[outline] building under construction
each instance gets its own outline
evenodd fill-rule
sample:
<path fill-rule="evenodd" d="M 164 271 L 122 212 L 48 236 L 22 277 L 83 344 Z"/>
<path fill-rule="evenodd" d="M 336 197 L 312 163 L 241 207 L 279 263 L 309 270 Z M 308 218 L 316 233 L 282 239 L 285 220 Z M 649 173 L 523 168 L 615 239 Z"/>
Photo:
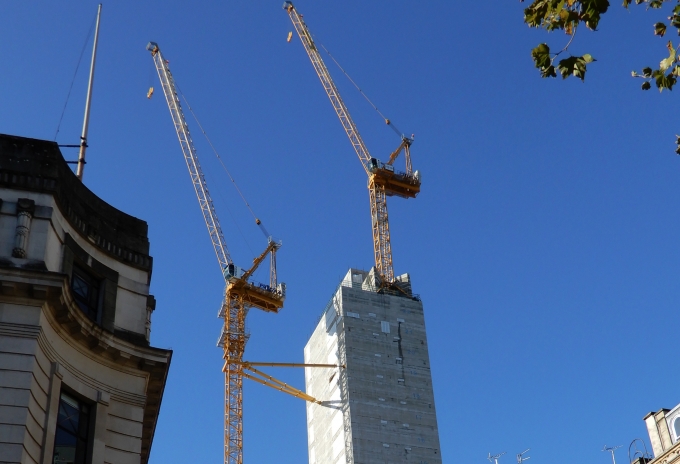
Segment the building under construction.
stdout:
<path fill-rule="evenodd" d="M 370 154 L 321 56 L 319 49 L 302 16 L 289 0 L 283 5 L 340 122 L 367 175 L 375 266 L 368 272 L 350 269 L 325 309 L 304 351 L 306 367 L 305 377 L 307 394 L 318 400 L 307 405 L 309 464 L 349 463 L 378 464 L 399 462 L 442 463 L 441 459 L 422 303 L 412 292 L 409 275 L 394 275 L 387 203 L 387 197 L 414 198 L 420 193 L 421 177 L 412 167 L 409 149 L 415 138 L 399 131 L 377 108 L 351 79 L 352 83 L 400 138 L 401 142 L 384 163 Z M 394 163 L 403 151 L 405 171 L 396 171 Z M 320 364 L 336 364 L 336 368 L 319 368 Z"/>
<path fill-rule="evenodd" d="M 375 273 L 350 269 L 326 307 L 304 350 L 305 363 L 317 364 L 324 363 L 342 365 L 346 368 L 307 368 L 305 374 L 307 394 L 326 401 L 307 404 L 309 464 L 353 463 L 372 464 L 407 462 L 434 464 L 442 463 L 422 303 L 412 292 L 409 277 L 406 273 L 395 280 L 404 292 L 378 292 Z"/>

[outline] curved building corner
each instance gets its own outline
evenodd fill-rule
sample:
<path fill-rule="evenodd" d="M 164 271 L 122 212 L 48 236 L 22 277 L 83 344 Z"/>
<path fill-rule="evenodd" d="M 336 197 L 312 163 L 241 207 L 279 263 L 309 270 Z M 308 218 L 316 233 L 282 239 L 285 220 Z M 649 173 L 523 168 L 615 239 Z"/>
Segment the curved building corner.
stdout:
<path fill-rule="evenodd" d="M 151 316 L 155 308 L 155 298 L 148 293 L 152 270 L 146 222 L 121 212 L 100 199 L 78 180 L 65 161 L 56 143 L 0 134 L 0 463 L 75 464 L 148 463 L 172 352 L 150 346 Z"/>

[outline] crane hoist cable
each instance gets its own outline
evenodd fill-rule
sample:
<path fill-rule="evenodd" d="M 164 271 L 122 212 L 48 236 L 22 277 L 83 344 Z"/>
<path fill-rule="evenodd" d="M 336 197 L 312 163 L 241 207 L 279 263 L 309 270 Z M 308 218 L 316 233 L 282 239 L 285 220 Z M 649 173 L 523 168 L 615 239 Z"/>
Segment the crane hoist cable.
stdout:
<path fill-rule="evenodd" d="M 404 137 L 403 133 L 392 123 L 390 119 L 385 116 L 378 108 L 368 97 L 339 63 L 336 59 L 328 50 L 322 43 L 318 43 L 321 47 L 328 55 L 336 65 L 347 78 L 361 94 L 365 99 L 382 118 L 388 126 L 390 126 L 400 138 Z"/>
<path fill-rule="evenodd" d="M 256 223 L 267 239 L 271 237 L 259 218 L 255 214 L 251 206 L 223 161 L 223 160 L 197 117 L 192 107 L 177 84 L 175 82 L 175 86 L 184 101 L 187 105 L 187 108 L 196 122 L 198 126 L 222 167 L 225 172 L 254 219 Z"/>

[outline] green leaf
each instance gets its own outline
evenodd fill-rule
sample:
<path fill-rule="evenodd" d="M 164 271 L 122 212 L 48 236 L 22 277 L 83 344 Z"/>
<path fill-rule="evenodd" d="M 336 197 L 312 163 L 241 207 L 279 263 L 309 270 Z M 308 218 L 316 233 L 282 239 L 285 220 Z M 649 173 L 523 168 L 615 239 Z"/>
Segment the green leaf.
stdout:
<path fill-rule="evenodd" d="M 597 61 L 589 54 L 584 54 L 582 57 L 582 58 L 586 64 L 588 64 L 592 62 Z"/>
<path fill-rule="evenodd" d="M 558 69 L 564 80 L 571 75 L 579 78 L 583 81 L 585 77 L 586 69 L 586 62 L 583 57 L 572 56 L 561 60 L 558 64 Z"/>
<path fill-rule="evenodd" d="M 596 30 L 602 14 L 606 13 L 609 6 L 609 0 L 581 0 L 582 10 L 581 20 L 585 22 L 587 27 L 592 30 Z"/>
<path fill-rule="evenodd" d="M 655 24 L 654 25 L 654 35 L 656 35 L 662 37 L 665 35 L 667 27 L 666 24 L 662 23 L 663 22 L 659 22 Z"/>
<path fill-rule="evenodd" d="M 664 89 L 669 89 L 667 90 L 672 91 L 672 87 L 676 84 L 677 79 L 674 75 L 667 75 L 660 73 L 656 76 L 656 80 L 655 80 L 657 88 L 659 88 L 660 92 Z"/>
<path fill-rule="evenodd" d="M 548 69 L 552 66 L 550 56 L 550 50 L 547 44 L 543 43 L 534 48 L 531 53 L 536 68 L 540 69 L 542 77 L 549 77 Z"/>
<path fill-rule="evenodd" d="M 665 72 L 676 60 L 677 56 L 676 50 L 673 48 L 673 44 L 669 41 L 667 45 L 667 47 L 669 51 L 669 57 L 665 59 L 660 62 L 660 69 Z"/>

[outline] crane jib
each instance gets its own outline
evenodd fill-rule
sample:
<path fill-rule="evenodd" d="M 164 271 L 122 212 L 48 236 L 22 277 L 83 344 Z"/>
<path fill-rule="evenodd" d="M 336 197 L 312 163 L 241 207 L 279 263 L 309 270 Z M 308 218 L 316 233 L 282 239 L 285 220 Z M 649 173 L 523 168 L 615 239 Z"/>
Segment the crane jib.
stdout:
<path fill-rule="evenodd" d="M 146 48 L 151 52 L 162 86 L 176 132 L 198 200 L 221 271 L 232 263 L 223 233 L 200 165 L 186 121 L 184 117 L 174 81 L 168 65 L 156 43 L 150 42 Z"/>
<path fill-rule="evenodd" d="M 392 287 L 395 281 L 393 266 L 389 223 L 386 196 L 397 196 L 405 198 L 413 198 L 420 192 L 420 176 L 418 172 L 412 173 L 409 148 L 413 138 L 402 136 L 402 142 L 399 148 L 392 153 L 388 163 L 384 163 L 371 156 L 342 98 L 314 42 L 310 31 L 291 2 L 287 0 L 282 7 L 288 14 L 318 77 L 334 109 L 349 140 L 369 178 L 369 192 L 374 253 L 376 271 L 380 275 L 381 287 Z M 392 164 L 402 150 L 405 152 L 406 172 L 396 172 Z M 392 124 L 386 118 L 387 125 Z"/>

